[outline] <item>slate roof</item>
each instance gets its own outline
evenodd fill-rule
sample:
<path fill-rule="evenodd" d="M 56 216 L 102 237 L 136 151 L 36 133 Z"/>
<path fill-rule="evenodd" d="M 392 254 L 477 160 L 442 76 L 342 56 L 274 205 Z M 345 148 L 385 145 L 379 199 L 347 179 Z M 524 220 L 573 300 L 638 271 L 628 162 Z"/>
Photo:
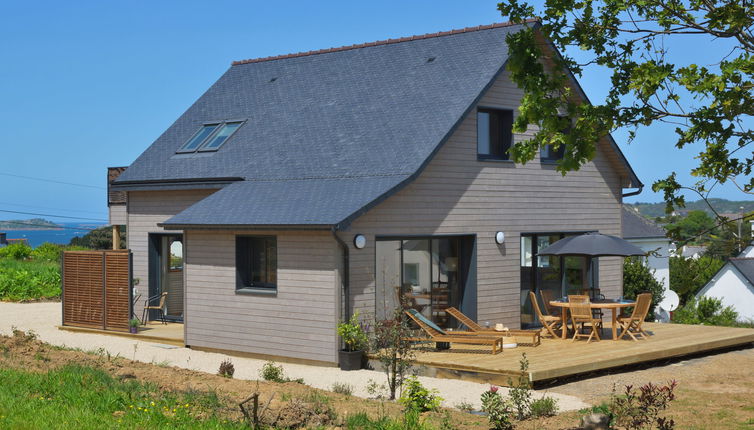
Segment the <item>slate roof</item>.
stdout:
<path fill-rule="evenodd" d="M 750 283 L 754 285 L 754 258 L 730 258 L 729 261 Z"/>
<path fill-rule="evenodd" d="M 624 206 L 622 214 L 622 234 L 623 238 L 628 239 L 632 238 L 636 239 L 643 238 L 666 238 L 666 231 L 660 226 L 642 216 L 632 209 Z"/>
<path fill-rule="evenodd" d="M 167 183 L 238 180 L 165 222 L 164 225 L 238 225 L 339 224 L 414 178 L 504 67 L 507 57 L 506 35 L 520 30 L 522 26 L 503 23 L 448 32 L 261 59 L 237 61 L 113 183 L 117 190 L 152 183 L 155 190 Z M 245 118 L 246 122 L 216 153 L 175 154 L 204 122 Z"/>

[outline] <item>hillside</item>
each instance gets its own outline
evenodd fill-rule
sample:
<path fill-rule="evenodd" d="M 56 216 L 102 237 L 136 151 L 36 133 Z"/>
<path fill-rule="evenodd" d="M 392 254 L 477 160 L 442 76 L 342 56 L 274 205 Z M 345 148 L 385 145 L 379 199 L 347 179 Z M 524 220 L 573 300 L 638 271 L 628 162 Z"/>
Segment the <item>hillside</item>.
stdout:
<path fill-rule="evenodd" d="M 744 207 L 744 212 L 748 213 L 754 211 L 754 201 L 732 201 L 724 199 L 713 198 L 708 200 L 718 213 L 740 213 L 740 207 Z M 637 208 L 642 215 L 653 218 L 665 216 L 665 202 L 655 203 L 647 203 L 638 202 L 626 205 L 632 207 Z M 680 212 L 687 212 L 693 210 L 701 210 L 706 212 L 710 215 L 713 214 L 705 201 L 701 200 L 686 203 L 686 207 L 678 210 Z"/>
<path fill-rule="evenodd" d="M 0 221 L 0 230 L 42 230 L 63 228 L 59 224 L 40 218 L 32 218 L 34 219 L 18 220 L 4 220 Z"/>

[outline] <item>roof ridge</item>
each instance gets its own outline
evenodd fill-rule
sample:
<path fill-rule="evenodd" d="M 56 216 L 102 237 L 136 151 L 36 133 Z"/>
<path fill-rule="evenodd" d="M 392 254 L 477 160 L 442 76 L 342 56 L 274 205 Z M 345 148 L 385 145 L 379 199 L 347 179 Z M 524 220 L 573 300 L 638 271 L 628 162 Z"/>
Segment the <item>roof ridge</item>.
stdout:
<path fill-rule="evenodd" d="M 294 58 L 334 52 L 338 52 L 370 47 L 432 38 L 484 30 L 513 26 L 518 24 L 511 21 L 482 25 L 433 33 L 403 37 L 396 39 L 388 39 L 358 44 L 295 53 L 233 61 L 231 66 L 285 59 Z M 531 23 L 538 22 L 538 19 L 527 19 L 522 23 Z"/>

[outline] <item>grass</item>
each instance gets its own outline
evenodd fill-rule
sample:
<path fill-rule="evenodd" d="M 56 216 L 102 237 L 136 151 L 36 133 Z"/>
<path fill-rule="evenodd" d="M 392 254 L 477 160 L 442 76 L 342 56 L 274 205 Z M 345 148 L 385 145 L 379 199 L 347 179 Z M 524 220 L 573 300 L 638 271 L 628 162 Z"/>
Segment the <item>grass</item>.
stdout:
<path fill-rule="evenodd" d="M 52 429 L 75 428 L 150 428 L 235 429 L 248 428 L 244 423 L 222 419 L 223 406 L 217 395 L 211 392 L 162 392 L 154 385 L 131 381 L 119 381 L 100 369 L 76 365 L 70 365 L 43 373 L 37 373 L 12 369 L 0 369 L 0 428 L 41 428 Z"/>
<path fill-rule="evenodd" d="M 0 259 L 0 301 L 19 301 L 56 298 L 61 295 L 60 280 L 60 269 L 58 261 L 38 260 L 34 259 L 28 260 L 18 260 L 6 257 Z"/>

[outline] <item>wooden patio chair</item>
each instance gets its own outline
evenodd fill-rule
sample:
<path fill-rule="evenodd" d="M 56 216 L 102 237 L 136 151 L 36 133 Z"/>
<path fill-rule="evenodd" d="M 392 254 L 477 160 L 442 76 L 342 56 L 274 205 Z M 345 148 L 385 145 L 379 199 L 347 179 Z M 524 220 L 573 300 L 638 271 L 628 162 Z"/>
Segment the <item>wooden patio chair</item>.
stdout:
<path fill-rule="evenodd" d="M 552 316 L 543 314 L 539 306 L 535 293 L 530 291 L 529 293 L 530 297 L 530 300 L 540 322 L 550 335 L 554 338 L 558 338 L 559 336 L 555 334 L 555 330 L 562 328 L 562 322 L 561 317 Z"/>
<path fill-rule="evenodd" d="M 602 327 L 594 317 L 590 304 L 589 297 L 585 295 L 569 295 L 569 309 L 574 330 L 574 334 L 572 341 L 582 337 L 587 337 L 587 344 L 595 337 L 598 341 L 601 340 L 599 332 Z M 587 328 L 589 328 L 589 334 L 581 333 Z"/>
<path fill-rule="evenodd" d="M 430 341 L 438 343 L 446 343 L 450 344 L 454 343 L 490 346 L 492 355 L 502 352 L 503 348 L 503 339 L 502 335 L 497 336 L 471 335 L 457 335 L 446 332 L 429 320 L 424 315 L 413 309 L 409 309 L 404 311 L 428 336 L 428 338 L 414 337 L 405 338 L 404 340 L 416 342 L 425 342 Z"/>
<path fill-rule="evenodd" d="M 622 338 L 626 335 L 629 335 L 634 341 L 638 341 L 636 335 L 640 336 L 645 339 L 648 337 L 641 327 L 650 309 L 652 297 L 651 293 L 642 293 L 637 296 L 636 304 L 631 315 L 627 317 L 619 317 L 618 322 L 622 331 L 620 338 Z"/>
<path fill-rule="evenodd" d="M 165 317 L 164 310 L 165 305 L 168 292 L 164 292 L 162 293 L 151 297 L 146 300 L 143 311 L 142 324 L 146 325 L 147 321 L 148 311 L 151 310 L 157 310 L 160 320 L 163 324 L 167 324 L 167 321 Z M 158 305 L 149 305 L 152 303 L 159 298 Z"/>
<path fill-rule="evenodd" d="M 555 300 L 555 298 L 552 291 L 544 289 L 540 291 L 540 295 L 542 299 L 543 307 L 546 315 L 556 316 L 560 317 L 562 310 L 559 308 L 554 307 L 549 304 L 549 302 Z"/>
<path fill-rule="evenodd" d="M 533 346 L 538 346 L 541 342 L 540 330 L 528 330 L 508 329 L 505 331 L 498 331 L 490 328 L 486 328 L 481 326 L 470 318 L 454 307 L 446 308 L 447 313 L 456 319 L 462 324 L 467 327 L 469 331 L 457 331 L 452 334 L 482 334 L 504 336 L 506 335 L 518 338 L 528 338 L 527 342 L 519 342 L 522 343 L 526 343 Z"/>

